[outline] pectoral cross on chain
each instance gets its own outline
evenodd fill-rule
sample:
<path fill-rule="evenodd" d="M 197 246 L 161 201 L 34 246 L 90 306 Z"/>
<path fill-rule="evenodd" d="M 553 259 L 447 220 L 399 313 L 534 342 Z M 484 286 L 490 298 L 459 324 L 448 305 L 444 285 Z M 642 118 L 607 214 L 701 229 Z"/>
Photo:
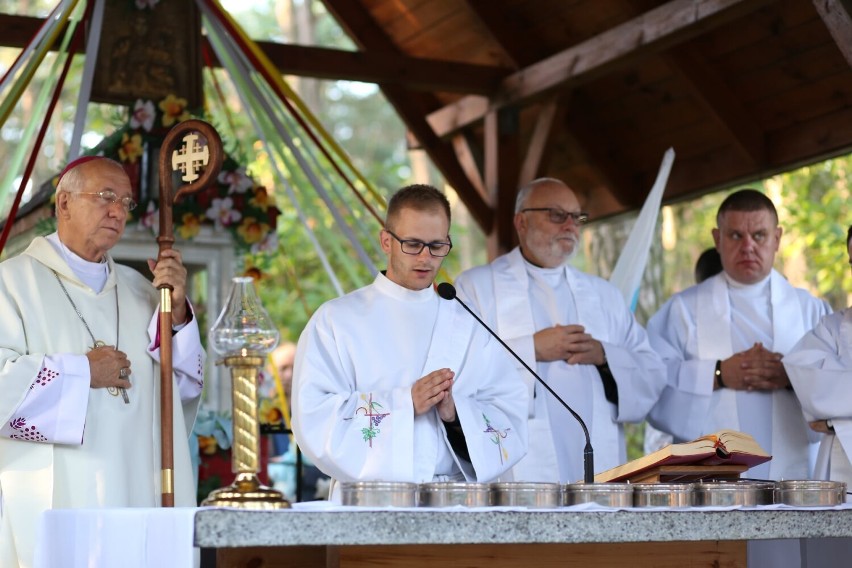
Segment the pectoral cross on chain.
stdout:
<path fill-rule="evenodd" d="M 116 396 L 120 393 L 125 404 L 129 404 L 129 397 L 127 393 L 125 388 L 119 387 L 115 387 L 111 386 L 106 389 L 111 395 Z M 104 341 L 98 340 L 97 339 L 91 349 L 92 350 L 108 346 Z"/>

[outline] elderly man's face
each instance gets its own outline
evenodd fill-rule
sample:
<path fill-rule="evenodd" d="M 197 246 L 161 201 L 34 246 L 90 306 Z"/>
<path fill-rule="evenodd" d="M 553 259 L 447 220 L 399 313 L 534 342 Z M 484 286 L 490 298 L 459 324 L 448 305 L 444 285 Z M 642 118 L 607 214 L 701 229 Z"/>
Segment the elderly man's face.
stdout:
<path fill-rule="evenodd" d="M 109 250 L 119 241 L 123 234 L 128 214 L 120 200 L 125 197 L 132 197 L 132 189 L 129 179 L 123 170 L 106 161 L 97 160 L 77 166 L 82 169 L 84 186 L 77 195 L 63 191 L 57 193 L 57 213 L 59 217 L 60 235 L 65 245 L 78 255 L 89 261 L 100 261 Z M 106 201 L 94 194 L 103 191 L 111 191 L 117 195 L 119 200 L 115 202 Z"/>
<path fill-rule="evenodd" d="M 766 278 L 771 271 L 779 245 L 782 230 L 777 224 L 777 220 L 770 210 L 762 209 L 755 211 L 726 211 L 719 220 L 719 227 L 713 230 L 713 237 L 722 262 L 723 268 L 728 275 L 741 284 L 754 284 Z"/>
<path fill-rule="evenodd" d="M 561 223 L 551 222 L 549 211 L 537 210 L 516 213 L 514 221 L 522 252 L 527 260 L 541 267 L 556 267 L 565 263 L 574 252 L 579 241 L 579 224 L 570 215 Z M 522 209 L 555 209 L 570 213 L 581 213 L 580 204 L 572 190 L 562 184 L 554 183 L 545 183 L 537 186 L 533 189 L 523 205 Z"/>

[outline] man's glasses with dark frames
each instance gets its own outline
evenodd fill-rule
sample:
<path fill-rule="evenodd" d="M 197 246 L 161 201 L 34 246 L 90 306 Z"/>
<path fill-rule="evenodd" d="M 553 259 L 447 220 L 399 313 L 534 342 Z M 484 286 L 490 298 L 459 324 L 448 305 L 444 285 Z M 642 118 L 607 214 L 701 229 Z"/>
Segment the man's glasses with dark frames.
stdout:
<path fill-rule="evenodd" d="M 391 231 L 385 228 L 384 230 L 400 243 L 401 249 L 403 253 L 411 255 L 418 255 L 423 251 L 424 247 L 428 247 L 430 254 L 435 257 L 444 257 L 448 255 L 452 247 L 452 242 L 442 242 L 438 241 L 434 242 L 426 243 L 422 241 L 413 239 L 402 239 Z"/>
<path fill-rule="evenodd" d="M 547 212 L 549 221 L 555 224 L 562 224 L 566 222 L 568 218 L 571 218 L 575 224 L 582 225 L 588 222 L 589 218 L 588 213 L 582 212 L 570 212 L 557 208 L 526 208 L 519 211 L 522 213 L 540 211 Z"/>

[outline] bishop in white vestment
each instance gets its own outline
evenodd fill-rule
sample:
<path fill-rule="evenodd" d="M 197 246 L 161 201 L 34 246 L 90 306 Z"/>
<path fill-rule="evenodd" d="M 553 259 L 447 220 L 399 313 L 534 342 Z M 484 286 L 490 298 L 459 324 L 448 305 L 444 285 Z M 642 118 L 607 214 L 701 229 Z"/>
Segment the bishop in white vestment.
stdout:
<path fill-rule="evenodd" d="M 589 428 L 597 473 L 627 462 L 623 423 L 643 420 L 665 386 L 664 366 L 650 346 L 645 330 L 637 323 L 618 290 L 603 279 L 585 274 L 565 263 L 577 242 L 582 215 L 575 194 L 559 180 L 541 179 L 522 189 L 518 195 L 515 220 L 521 246 L 485 265 L 463 272 L 456 281 L 459 294 L 476 308 L 485 322 L 583 418 Z M 515 363 L 514 377 L 530 394 L 529 420 L 530 448 L 525 458 L 513 468 L 510 478 L 519 481 L 575 482 L 583 479 L 584 433 L 574 417 L 519 363 Z M 582 339 L 565 339 L 554 357 L 544 351 L 541 333 L 571 333 Z"/>
<path fill-rule="evenodd" d="M 121 166 L 105 158 L 78 165 L 79 171 L 61 177 L 57 198 L 58 234 L 36 238 L 25 252 L 0 264 L 0 421 L 0 567 L 32 566 L 35 533 L 40 513 L 53 508 L 156 507 L 160 499 L 159 398 L 159 340 L 156 326 L 159 294 L 152 283 L 135 270 L 115 263 L 107 252 L 122 233 L 130 201 L 130 185 Z M 176 327 L 172 342 L 175 377 L 174 434 L 175 503 L 180 506 L 196 505 L 188 442 L 203 381 L 204 358 L 196 318 Z M 158 261 L 154 281 L 164 278 L 183 290 L 179 252 L 173 251 Z M 80 181 L 74 186 L 64 177 Z M 105 345 L 93 350 L 96 341 Z"/>
<path fill-rule="evenodd" d="M 339 481 L 390 481 L 423 482 L 442 480 L 491 482 L 523 456 L 527 445 L 525 388 L 511 376 L 511 363 L 500 345 L 456 302 L 441 299 L 431 287 L 438 269 L 449 250 L 449 205 L 442 193 L 432 187 L 416 185 L 397 191 L 388 207 L 386 228 L 381 231 L 381 245 L 388 257 L 387 273 L 377 275 L 372 284 L 320 306 L 299 338 L 294 368 L 292 421 L 295 437 L 302 450 L 322 471 Z"/>
<path fill-rule="evenodd" d="M 827 304 L 802 289 L 793 288 L 772 266 L 781 234 L 774 205 L 762 194 L 753 190 L 742 190 L 729 196 L 721 205 L 713 235 L 722 259 L 723 272 L 675 295 L 649 320 L 648 329 L 652 346 L 660 353 L 668 368 L 668 383 L 659 402 L 649 417 L 649 422 L 683 440 L 690 440 L 725 428 L 749 433 L 774 458 L 748 471 L 748 477 L 767 479 L 806 479 L 810 474 L 810 445 L 819 438 L 810 430 L 781 363 L 781 357 L 830 310 Z"/>

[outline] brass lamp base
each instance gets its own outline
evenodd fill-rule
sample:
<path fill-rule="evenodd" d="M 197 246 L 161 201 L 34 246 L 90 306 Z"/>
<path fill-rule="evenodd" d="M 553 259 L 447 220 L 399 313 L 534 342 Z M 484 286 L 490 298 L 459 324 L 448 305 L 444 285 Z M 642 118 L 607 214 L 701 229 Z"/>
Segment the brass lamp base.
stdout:
<path fill-rule="evenodd" d="M 291 504 L 284 496 L 282 492 L 261 484 L 255 473 L 238 473 L 232 485 L 212 491 L 201 504 L 205 506 L 227 507 L 258 510 L 269 510 L 290 508 Z"/>

